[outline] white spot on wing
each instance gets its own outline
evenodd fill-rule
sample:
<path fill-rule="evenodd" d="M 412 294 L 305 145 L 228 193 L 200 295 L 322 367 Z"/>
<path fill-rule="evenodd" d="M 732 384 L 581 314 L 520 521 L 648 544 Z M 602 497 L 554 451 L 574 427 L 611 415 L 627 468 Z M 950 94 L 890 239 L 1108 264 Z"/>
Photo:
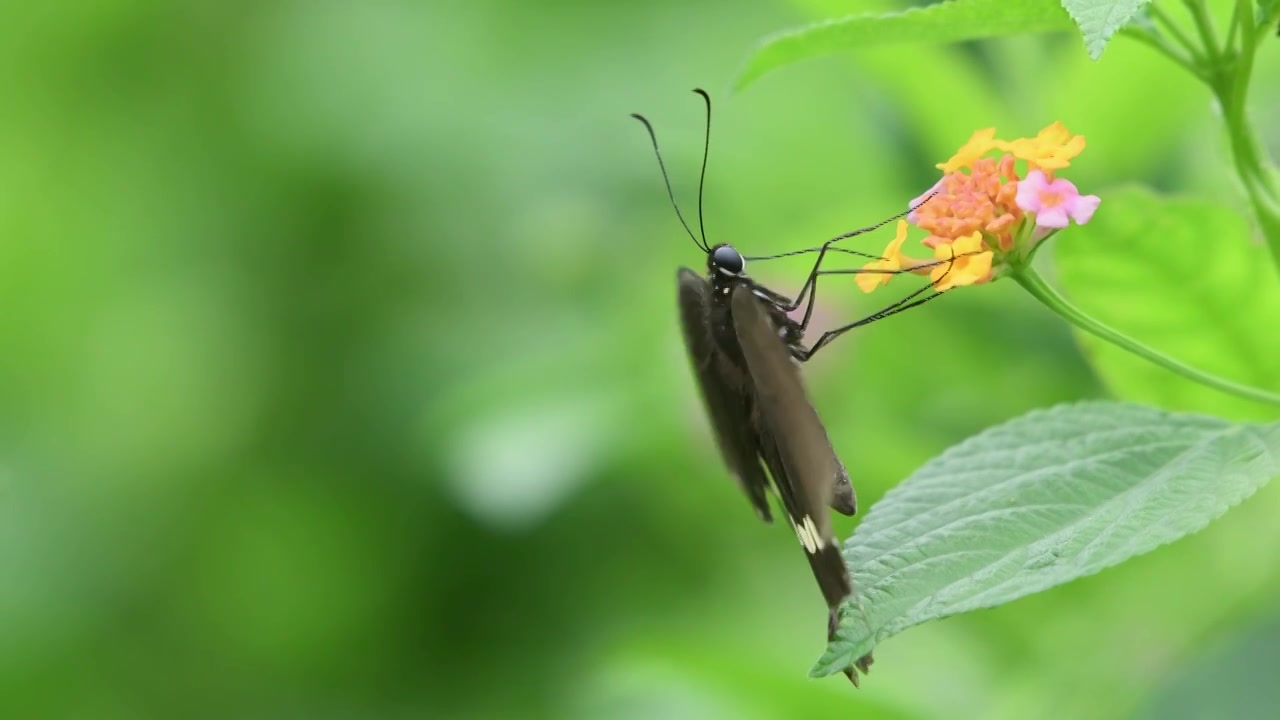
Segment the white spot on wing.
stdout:
<path fill-rule="evenodd" d="M 802 545 L 808 553 L 813 554 L 824 547 L 826 541 L 820 535 L 815 523 L 809 515 L 803 517 L 801 524 L 793 526 Z"/>

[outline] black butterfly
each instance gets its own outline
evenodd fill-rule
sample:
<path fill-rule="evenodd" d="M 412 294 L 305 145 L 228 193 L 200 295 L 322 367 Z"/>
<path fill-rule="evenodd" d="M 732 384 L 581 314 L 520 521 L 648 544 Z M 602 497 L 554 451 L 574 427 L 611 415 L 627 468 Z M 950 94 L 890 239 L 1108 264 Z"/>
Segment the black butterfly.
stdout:
<path fill-rule="evenodd" d="M 706 253 L 707 277 L 683 267 L 678 272 L 678 298 L 685 343 L 722 456 L 762 520 L 772 522 L 767 492 L 766 467 L 787 516 L 797 535 L 829 609 L 828 636 L 834 635 L 839 604 L 852 593 L 851 583 L 826 507 L 850 516 L 856 513 L 856 496 L 846 469 L 835 453 L 823 425 L 805 391 L 796 363 L 808 360 L 842 333 L 931 300 L 942 293 L 924 294 L 931 285 L 870 316 L 825 333 L 808 349 L 801 343 L 813 312 L 817 275 L 850 274 L 859 270 L 821 270 L 821 265 L 828 251 L 875 257 L 831 246 L 836 241 L 879 228 L 903 215 L 831 239 L 820 246 L 755 260 L 817 251 L 818 259 L 794 301 L 764 287 L 746 275 L 746 258 L 730 244 L 707 245 L 702 215 L 702 192 L 709 142 L 711 100 L 698 88 L 707 108 L 707 132 L 698 197 L 700 239 L 693 234 L 676 204 L 651 124 L 641 115 L 633 114 L 648 130 L 673 207 L 690 238 Z M 869 654 L 855 664 L 865 673 L 873 660 Z M 807 302 L 800 322 L 788 315 Z M 850 668 L 845 672 L 857 685 L 857 677 Z"/>

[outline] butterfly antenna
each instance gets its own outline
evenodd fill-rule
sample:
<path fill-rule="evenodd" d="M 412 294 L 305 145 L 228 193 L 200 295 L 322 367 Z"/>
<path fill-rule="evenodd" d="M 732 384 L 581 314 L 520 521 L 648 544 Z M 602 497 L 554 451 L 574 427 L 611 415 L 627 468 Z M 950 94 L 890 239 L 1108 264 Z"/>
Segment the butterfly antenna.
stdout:
<path fill-rule="evenodd" d="M 703 193 L 709 150 L 709 144 L 711 121 L 711 100 L 707 92 L 700 88 L 692 90 L 703 98 L 706 106 L 706 117 L 704 141 L 704 150 L 698 188 L 698 220 L 701 237 L 704 248 L 709 247 L 706 238 L 703 209 Z"/>
<path fill-rule="evenodd" d="M 655 133 L 649 121 L 643 116 L 637 113 L 632 113 L 631 116 L 641 122 L 645 127 L 649 135 L 660 169 L 670 201 L 682 225 L 692 240 L 705 252 L 710 252 L 710 248 L 693 234 L 688 224 L 682 214 L 675 199 L 671 184 L 661 155 Z"/>
<path fill-rule="evenodd" d="M 906 210 L 874 224 L 835 236 L 822 245 L 765 256 L 748 256 L 744 258 L 748 261 L 768 260 L 822 251 L 825 247 L 828 252 L 835 251 L 864 257 L 872 259 L 884 259 L 880 256 L 836 247 L 832 243 L 876 230 L 898 220 L 906 217 L 920 208 L 938 194 L 936 190 L 931 192 L 917 203 Z"/>
<path fill-rule="evenodd" d="M 838 235 L 827 242 L 833 242 L 876 230 L 900 219 L 905 218 L 926 204 L 938 194 L 938 191 L 934 190 L 917 203 L 906 210 L 872 225 Z"/>

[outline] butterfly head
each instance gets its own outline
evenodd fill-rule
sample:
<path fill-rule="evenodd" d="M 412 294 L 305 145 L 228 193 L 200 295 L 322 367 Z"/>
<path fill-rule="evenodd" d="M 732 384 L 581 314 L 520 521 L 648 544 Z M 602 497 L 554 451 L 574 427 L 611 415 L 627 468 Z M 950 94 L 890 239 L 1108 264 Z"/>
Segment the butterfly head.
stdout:
<path fill-rule="evenodd" d="M 726 244 L 720 244 L 713 247 L 707 254 L 707 260 L 708 270 L 714 275 L 722 275 L 732 277 L 745 277 L 745 259 L 733 246 Z"/>

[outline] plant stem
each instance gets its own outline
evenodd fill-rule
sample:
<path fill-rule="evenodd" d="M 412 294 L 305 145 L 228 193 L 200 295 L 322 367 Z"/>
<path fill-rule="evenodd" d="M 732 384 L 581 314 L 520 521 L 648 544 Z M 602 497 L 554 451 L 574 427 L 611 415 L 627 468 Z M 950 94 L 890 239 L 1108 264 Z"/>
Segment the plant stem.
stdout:
<path fill-rule="evenodd" d="M 1192 15 L 1196 28 L 1199 34 L 1208 59 L 1215 68 L 1220 64 L 1221 58 L 1216 39 L 1216 31 L 1211 18 L 1202 0 L 1184 0 L 1184 3 Z"/>
<path fill-rule="evenodd" d="M 1236 2 L 1233 6 L 1226 39 L 1224 43 L 1224 49 L 1229 54 L 1233 52 L 1242 21 L 1240 14 L 1241 10 L 1240 3 Z"/>
<path fill-rule="evenodd" d="M 1235 167 L 1271 253 L 1274 263 L 1280 271 L 1280 206 L 1278 202 L 1270 163 L 1259 145 L 1243 104 L 1237 101 L 1235 97 L 1223 97 L 1219 94 L 1219 101 L 1223 106 L 1224 120 L 1229 138 Z M 1244 94 L 1238 85 L 1233 95 L 1238 97 Z"/>
<path fill-rule="evenodd" d="M 1189 73 L 1209 85 L 1210 79 L 1191 57 L 1165 39 L 1163 35 L 1143 29 L 1129 27 L 1121 30 L 1120 34 L 1134 39 L 1153 48 L 1177 64 Z"/>
<path fill-rule="evenodd" d="M 1023 265 L 1014 269 L 1012 276 L 1025 290 L 1047 307 L 1079 328 L 1145 359 L 1200 384 L 1234 395 L 1280 407 L 1280 395 L 1225 379 L 1192 367 L 1155 350 L 1094 319 L 1072 304 L 1052 287 L 1029 265 Z"/>
<path fill-rule="evenodd" d="M 1256 50 L 1256 35 L 1253 27 L 1248 27 L 1240 35 L 1240 46 L 1234 54 L 1233 72 L 1215 78 L 1211 85 L 1222 108 L 1236 171 L 1247 193 L 1260 228 L 1267 242 L 1274 263 L 1280 272 L 1280 203 L 1273 174 L 1273 164 L 1258 141 L 1257 136 L 1249 121 L 1246 104 Z M 1253 19 L 1251 0 L 1236 0 L 1235 11 L 1239 17 Z"/>
<path fill-rule="evenodd" d="M 1155 21 L 1163 25 L 1165 30 L 1179 43 L 1183 46 L 1197 65 L 1203 65 L 1204 61 L 1200 54 L 1199 49 L 1176 23 L 1173 19 L 1156 5 L 1152 3 L 1147 6 L 1151 15 Z"/>
<path fill-rule="evenodd" d="M 1255 19 L 1254 0 L 1235 0 L 1230 26 L 1222 48 L 1218 46 L 1213 21 L 1203 0 L 1183 0 L 1203 47 L 1198 47 L 1158 5 L 1148 4 L 1150 15 L 1175 41 L 1186 49 L 1186 55 L 1154 30 L 1134 29 L 1125 33 L 1153 47 L 1209 86 L 1220 106 L 1235 170 L 1246 194 L 1258 226 L 1266 240 L 1276 270 L 1280 273 L 1280 194 L 1275 167 L 1249 121 L 1246 102 L 1259 38 L 1268 33 L 1280 10 L 1280 5 L 1273 6 L 1269 12 Z"/>

